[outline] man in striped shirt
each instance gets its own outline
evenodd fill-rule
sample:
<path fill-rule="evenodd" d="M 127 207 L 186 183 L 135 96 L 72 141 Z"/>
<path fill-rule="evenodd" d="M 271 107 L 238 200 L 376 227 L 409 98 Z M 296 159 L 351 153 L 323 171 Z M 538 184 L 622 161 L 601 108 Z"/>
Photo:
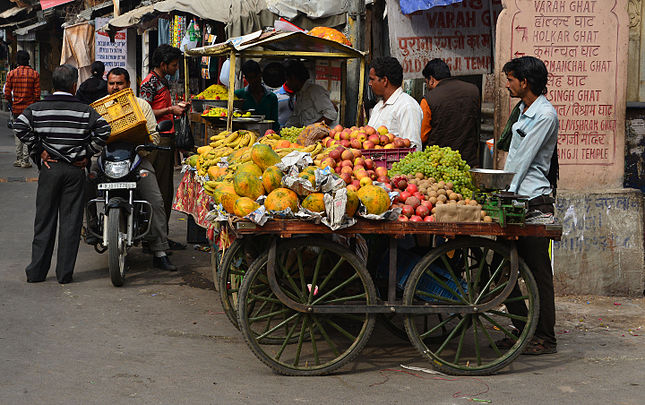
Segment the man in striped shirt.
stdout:
<path fill-rule="evenodd" d="M 4 96 L 11 106 L 14 120 L 23 112 L 26 107 L 40 99 L 40 81 L 39 74 L 29 66 L 29 61 L 30 57 L 28 52 L 22 50 L 17 52 L 17 62 L 19 66 L 8 74 L 4 90 Z M 27 148 L 16 136 L 16 160 L 13 166 L 27 168 L 31 167 Z"/>
<path fill-rule="evenodd" d="M 32 262 L 26 267 L 27 282 L 40 282 L 45 280 L 49 269 L 54 246 L 58 220 L 60 219 L 56 273 L 58 282 L 62 284 L 71 282 L 79 244 L 83 217 L 84 201 L 85 168 L 91 156 L 101 151 L 111 132 L 109 124 L 91 107 L 82 103 L 72 94 L 76 93 L 78 69 L 68 64 L 57 67 L 53 72 L 52 79 L 55 92 L 44 100 L 27 107 L 14 123 L 13 128 L 16 136 L 28 146 L 30 156 L 40 169 L 36 199 L 36 214 L 32 247 Z"/>

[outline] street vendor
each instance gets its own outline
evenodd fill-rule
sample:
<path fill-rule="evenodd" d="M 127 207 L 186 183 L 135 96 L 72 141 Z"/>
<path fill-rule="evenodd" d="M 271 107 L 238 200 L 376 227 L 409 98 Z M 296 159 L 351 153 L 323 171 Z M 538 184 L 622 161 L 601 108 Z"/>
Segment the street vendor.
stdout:
<path fill-rule="evenodd" d="M 309 72 L 305 65 L 299 60 L 290 60 L 285 64 L 286 82 L 286 87 L 295 93 L 295 105 L 294 110 L 291 116 L 287 121 L 285 125 L 287 127 L 293 126 L 298 127 L 306 126 L 321 121 L 328 125 L 336 121 L 338 114 L 336 108 L 330 98 L 329 92 L 321 86 L 314 83 L 310 76 Z"/>
<path fill-rule="evenodd" d="M 266 120 L 273 120 L 272 130 L 279 132 L 280 128 L 278 117 L 278 99 L 276 95 L 265 87 L 262 82 L 262 71 L 258 62 L 253 60 L 249 60 L 242 65 L 241 69 L 248 84 L 245 88 L 236 90 L 235 96 L 244 100 L 242 109 L 247 110 L 253 109 L 256 114 L 264 115 Z"/>
<path fill-rule="evenodd" d="M 517 114 L 512 114 L 506 127 L 511 131 L 511 142 L 504 170 L 516 173 L 508 190 L 529 197 L 529 211 L 526 218 L 527 223 L 549 224 L 554 222 L 554 199 L 551 194 L 555 193 L 557 164 L 552 164 L 552 158 L 556 149 L 559 124 L 556 110 L 546 98 L 548 74 L 545 64 L 539 59 L 527 55 L 512 60 L 504 65 L 503 70 L 507 78 L 506 87 L 512 97 L 522 99 L 517 108 Z M 517 240 L 518 253 L 530 269 L 537 283 L 539 299 L 539 318 L 534 337 L 526 348 L 524 354 L 538 355 L 556 353 L 555 318 L 553 275 L 549 253 L 549 242 L 548 238 L 522 237 Z M 514 314 L 526 314 L 527 309 L 522 302 L 507 304 L 510 312 Z M 521 294 L 518 285 L 510 296 L 517 296 Z M 515 326 L 519 329 L 525 326 L 518 321 L 514 321 Z M 515 344 L 512 338 L 505 338 L 507 344 Z"/>
<path fill-rule="evenodd" d="M 372 110 L 368 125 L 376 129 L 382 126 L 386 127 L 390 133 L 400 137 L 409 139 L 411 143 L 417 150 L 421 150 L 422 146 L 420 134 L 423 115 L 421 108 L 416 100 L 402 90 L 401 86 L 403 79 L 403 69 L 398 60 L 392 57 L 379 57 L 374 60 L 369 71 L 369 85 L 375 95 L 381 99 Z"/>

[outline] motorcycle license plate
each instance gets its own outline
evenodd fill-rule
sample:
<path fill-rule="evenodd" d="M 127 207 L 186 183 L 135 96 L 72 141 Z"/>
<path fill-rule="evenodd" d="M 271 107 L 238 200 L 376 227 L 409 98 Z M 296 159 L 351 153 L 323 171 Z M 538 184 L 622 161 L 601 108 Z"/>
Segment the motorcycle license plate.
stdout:
<path fill-rule="evenodd" d="M 98 189 L 101 190 L 128 189 L 135 189 L 136 187 L 136 182 L 116 182 L 114 183 L 102 183 L 98 184 Z"/>

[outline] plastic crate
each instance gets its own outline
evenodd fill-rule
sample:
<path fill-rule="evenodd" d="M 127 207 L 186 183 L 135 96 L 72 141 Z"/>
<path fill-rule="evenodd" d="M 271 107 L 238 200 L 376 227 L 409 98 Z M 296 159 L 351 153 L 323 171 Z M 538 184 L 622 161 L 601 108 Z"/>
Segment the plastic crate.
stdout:
<path fill-rule="evenodd" d="M 361 152 L 364 157 L 372 159 L 376 167 L 386 167 L 388 170 L 391 169 L 393 163 L 397 162 L 413 151 L 413 148 L 394 148 L 392 149 L 361 149 Z"/>
<path fill-rule="evenodd" d="M 228 108 L 228 100 L 214 100 L 200 99 L 193 98 L 191 101 L 192 112 L 202 113 L 206 109 L 215 107 Z M 241 109 L 245 100 L 238 99 L 240 100 L 234 100 L 233 105 L 234 109 Z"/>
<path fill-rule="evenodd" d="M 111 134 L 107 142 L 108 143 L 121 140 L 133 143 L 142 144 L 148 142 L 149 134 L 146 125 L 146 120 L 132 91 L 129 87 L 112 95 L 107 96 L 100 99 L 90 105 L 111 125 Z"/>

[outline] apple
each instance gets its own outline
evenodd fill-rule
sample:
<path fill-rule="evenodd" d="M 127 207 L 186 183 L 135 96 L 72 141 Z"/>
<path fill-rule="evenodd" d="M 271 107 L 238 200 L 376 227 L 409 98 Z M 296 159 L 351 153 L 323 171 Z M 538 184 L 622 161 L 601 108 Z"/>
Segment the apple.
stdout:
<path fill-rule="evenodd" d="M 374 146 L 374 149 L 383 149 L 383 146 L 377 144 L 377 145 Z"/>
<path fill-rule="evenodd" d="M 355 126 L 353 126 L 349 128 L 351 131 L 358 130 L 358 127 L 354 125 Z"/>
<path fill-rule="evenodd" d="M 350 138 L 352 139 L 356 139 L 358 137 L 359 133 L 359 131 L 357 130 L 350 132 Z"/>
<path fill-rule="evenodd" d="M 344 128 L 340 125 L 336 125 L 333 130 L 336 132 L 342 132 Z"/>
<path fill-rule="evenodd" d="M 434 218 L 430 215 L 423 218 L 424 223 L 425 222 L 434 222 Z"/>
<path fill-rule="evenodd" d="M 374 169 L 376 173 L 379 177 L 387 177 L 388 173 L 388 171 L 385 167 L 379 166 Z"/>
<path fill-rule="evenodd" d="M 426 207 L 430 210 L 432 210 L 433 206 L 433 205 L 430 201 L 426 200 L 422 200 L 424 201 L 421 201 L 421 204 Z"/>
<path fill-rule="evenodd" d="M 413 207 L 408 205 L 404 205 L 402 208 L 402 214 L 408 218 L 412 216 L 412 214 L 413 216 L 415 211 Z"/>
<path fill-rule="evenodd" d="M 341 167 L 341 174 L 349 174 L 351 176 L 353 172 L 352 168 L 347 166 L 343 166 L 345 167 Z"/>
<path fill-rule="evenodd" d="M 415 209 L 420 205 L 420 200 L 412 195 L 405 200 L 405 204 L 411 206 Z"/>
<path fill-rule="evenodd" d="M 369 126 L 365 126 L 363 127 L 365 132 L 368 136 L 376 133 L 376 131 L 373 127 Z"/>
<path fill-rule="evenodd" d="M 352 178 L 351 173 L 341 173 L 340 177 L 341 177 L 346 184 L 351 184 L 352 182 Z"/>
<path fill-rule="evenodd" d="M 409 139 L 405 138 L 403 138 L 404 146 L 404 147 L 409 148 L 411 145 L 411 141 Z"/>
<path fill-rule="evenodd" d="M 267 129 L 265 132 L 264 136 L 266 136 L 270 134 L 274 134 L 275 132 L 275 131 L 271 129 Z"/>
<path fill-rule="evenodd" d="M 365 167 L 370 170 L 374 169 L 374 161 L 370 158 L 366 158 L 365 161 Z"/>
<path fill-rule="evenodd" d="M 402 178 L 400 178 L 396 184 L 395 184 L 398 189 L 402 190 L 406 190 L 408 184 L 406 179 Z"/>
<path fill-rule="evenodd" d="M 378 138 L 380 139 L 380 143 L 381 145 L 385 145 L 389 143 L 389 139 L 386 135 L 382 135 Z"/>
<path fill-rule="evenodd" d="M 363 145 L 363 149 L 373 149 L 375 145 L 372 141 L 366 140 L 368 141 L 364 141 L 362 147 Z"/>
<path fill-rule="evenodd" d="M 339 141 L 340 141 L 340 133 L 336 133 L 333 138 L 334 140 Z"/>
<path fill-rule="evenodd" d="M 362 165 L 354 164 L 354 169 L 357 170 L 366 170 L 366 168 Z"/>
<path fill-rule="evenodd" d="M 348 148 L 351 146 L 351 145 L 349 140 L 341 140 L 340 143 L 343 147 Z"/>
<path fill-rule="evenodd" d="M 422 205 L 418 205 L 420 206 L 416 207 L 415 214 L 423 218 L 430 215 L 430 211 L 427 206 Z"/>
<path fill-rule="evenodd" d="M 341 159 L 344 160 L 348 160 L 350 161 L 354 159 L 353 153 L 349 150 L 344 150 L 341 154 Z"/>
<path fill-rule="evenodd" d="M 385 182 L 384 187 L 387 188 L 390 193 L 393 189 L 391 185 L 392 184 L 386 183 Z"/>
<path fill-rule="evenodd" d="M 390 143 L 386 144 L 384 147 L 383 145 L 383 149 L 394 149 L 394 144 Z"/>
<path fill-rule="evenodd" d="M 326 167 L 328 166 L 332 168 L 332 169 L 336 167 L 336 162 L 333 158 L 329 157 L 326 157 L 321 163 L 322 167 Z"/>
<path fill-rule="evenodd" d="M 359 180 L 360 180 L 366 177 L 369 178 L 369 176 L 365 170 L 363 168 L 362 170 L 354 171 L 354 176 Z"/>
<path fill-rule="evenodd" d="M 410 218 L 410 221 L 413 222 L 423 222 L 423 220 L 420 216 L 416 215 L 412 215 Z"/>
<path fill-rule="evenodd" d="M 388 137 L 390 143 L 393 142 L 395 138 L 394 134 L 389 133 L 385 135 Z"/>
<path fill-rule="evenodd" d="M 360 149 L 362 146 L 362 142 L 360 141 L 356 138 L 352 139 L 351 138 L 350 145 L 353 149 L 354 148 Z"/>
<path fill-rule="evenodd" d="M 378 177 L 374 171 L 372 170 L 367 170 L 368 175 L 372 180 L 376 180 L 377 176 Z"/>
<path fill-rule="evenodd" d="M 333 137 L 336 133 L 337 132 L 333 129 L 332 128 L 329 132 L 329 135 L 328 136 L 333 138 Z"/>
<path fill-rule="evenodd" d="M 380 126 L 377 130 L 378 134 L 380 135 L 384 135 L 388 133 L 389 132 L 387 128 L 384 126 Z"/>
<path fill-rule="evenodd" d="M 356 138 L 358 140 L 362 143 L 366 141 L 368 136 L 366 133 L 359 132 L 359 133 Z"/>
<path fill-rule="evenodd" d="M 406 200 L 410 197 L 411 197 L 411 194 L 405 191 L 399 194 L 399 201 L 405 203 Z"/>
<path fill-rule="evenodd" d="M 356 157 L 354 161 L 354 166 L 365 166 L 365 159 L 361 157 Z"/>
<path fill-rule="evenodd" d="M 341 173 L 342 167 L 339 165 L 337 165 L 334 169 L 337 174 L 340 174 Z"/>
<path fill-rule="evenodd" d="M 404 215 L 400 215 L 398 218 L 398 221 L 404 222 L 408 222 L 409 221 L 408 217 Z"/>
<path fill-rule="evenodd" d="M 350 139 L 350 135 L 346 132 L 341 132 L 340 137 L 341 140 L 348 140 Z"/>
<path fill-rule="evenodd" d="M 340 160 L 342 153 L 343 152 L 337 149 L 335 149 L 329 152 L 329 157 L 337 161 L 338 160 Z"/>
<path fill-rule="evenodd" d="M 362 153 L 361 153 L 360 149 L 350 149 L 350 150 L 353 154 L 354 158 L 357 158 L 362 157 Z"/>
<path fill-rule="evenodd" d="M 360 179 L 360 186 L 362 187 L 373 184 L 372 183 L 372 180 L 368 177 L 362 177 L 364 178 Z"/>
<path fill-rule="evenodd" d="M 349 160 L 343 160 L 340 162 L 340 166 L 343 167 L 348 167 L 353 170 L 353 165 L 351 161 Z"/>
<path fill-rule="evenodd" d="M 377 177 L 376 181 L 386 184 L 388 187 L 389 185 L 389 178 L 386 176 L 381 176 Z M 391 186 L 390 187 L 391 189 Z"/>
<path fill-rule="evenodd" d="M 425 200 L 425 195 L 420 192 L 416 191 L 418 192 L 413 193 L 413 197 L 414 196 L 420 200 L 420 201 Z"/>
<path fill-rule="evenodd" d="M 352 180 L 351 184 L 358 189 L 360 188 L 360 181 L 356 179 L 352 179 Z"/>
<path fill-rule="evenodd" d="M 380 143 L 380 139 L 379 135 L 373 134 L 368 137 L 369 142 L 370 141 L 376 145 Z"/>
<path fill-rule="evenodd" d="M 409 184 L 405 190 L 406 191 L 407 191 L 411 194 L 413 194 L 418 191 L 418 187 L 414 184 Z"/>
<path fill-rule="evenodd" d="M 393 142 L 393 143 L 396 148 L 402 148 L 404 147 L 404 143 L 402 139 L 403 138 L 395 138 Z"/>
<path fill-rule="evenodd" d="M 346 189 L 352 191 L 357 192 L 358 190 L 358 189 L 354 184 L 350 184 L 346 186 Z"/>

